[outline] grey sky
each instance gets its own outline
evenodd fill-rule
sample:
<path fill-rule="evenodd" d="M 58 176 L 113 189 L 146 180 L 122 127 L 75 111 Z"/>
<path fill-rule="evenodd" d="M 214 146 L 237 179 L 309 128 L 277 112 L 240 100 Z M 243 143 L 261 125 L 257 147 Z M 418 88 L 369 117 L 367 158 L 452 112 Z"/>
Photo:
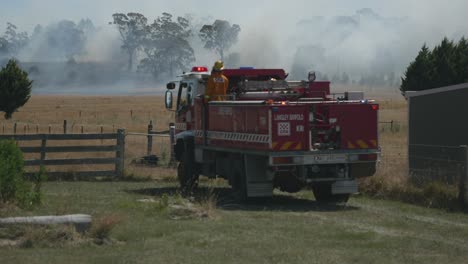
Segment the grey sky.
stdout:
<path fill-rule="evenodd" d="M 223 1 L 219 0 L 188 1 L 178 0 L 92 0 L 0 0 L 0 26 L 9 21 L 29 31 L 37 24 L 46 24 L 65 18 L 75 20 L 88 17 L 101 26 L 109 21 L 112 13 L 135 11 L 143 13 L 148 17 L 153 18 L 165 11 L 180 15 L 188 13 L 194 13 L 200 16 L 210 16 L 228 19 L 242 25 L 251 22 L 278 20 L 286 22 L 316 15 L 330 16 L 341 15 L 348 15 L 358 9 L 365 7 L 371 8 L 383 16 L 407 16 L 431 26 L 436 24 L 443 25 L 441 28 L 453 27 L 464 23 L 465 14 L 468 9 L 468 0 L 452 0 L 448 1 L 436 0 L 396 0 L 390 1 L 368 0 L 291 0 L 287 1 L 281 0 L 262 0 L 258 1 L 250 0 Z"/>

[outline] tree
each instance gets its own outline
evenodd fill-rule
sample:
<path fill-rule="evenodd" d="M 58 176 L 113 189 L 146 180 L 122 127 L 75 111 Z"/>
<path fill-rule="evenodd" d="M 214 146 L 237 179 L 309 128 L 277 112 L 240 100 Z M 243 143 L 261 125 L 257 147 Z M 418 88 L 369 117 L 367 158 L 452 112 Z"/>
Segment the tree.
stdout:
<path fill-rule="evenodd" d="M 458 43 L 454 58 L 455 69 L 458 69 L 456 80 L 457 80 L 457 83 L 463 83 L 468 82 L 468 41 L 467 39 L 463 37 Z"/>
<path fill-rule="evenodd" d="M 0 53 L 5 55 L 11 57 L 11 56 L 16 57 L 20 51 L 22 49 L 26 46 L 29 40 L 28 34 L 25 32 L 17 32 L 17 27 L 13 24 L 8 22 L 7 25 L 6 31 L 3 37 L 0 37 Z"/>
<path fill-rule="evenodd" d="M 86 19 L 82 19 L 78 22 L 77 27 L 79 29 L 83 31 L 85 35 L 88 35 L 93 33 L 96 32 L 96 29 L 92 21 L 88 18 Z"/>
<path fill-rule="evenodd" d="M 4 56 L 7 56 L 8 54 L 8 42 L 4 37 L 0 37 L 0 58 Z"/>
<path fill-rule="evenodd" d="M 402 83 L 400 87 L 401 92 L 403 93 L 407 91 L 418 91 L 426 89 L 429 89 L 432 81 L 431 78 L 432 67 L 431 64 L 431 55 L 429 50 L 427 46 L 424 44 L 414 61 L 410 63 L 402 79 Z"/>
<path fill-rule="evenodd" d="M 340 83 L 341 79 L 340 81 L 340 77 L 338 73 L 335 73 L 332 77 L 331 82 L 334 83 Z"/>
<path fill-rule="evenodd" d="M 154 23 L 147 27 L 147 37 L 144 41 L 144 50 L 146 57 L 140 63 L 139 70 L 149 72 L 156 76 L 160 75 L 162 73 L 168 73 L 172 76 L 174 76 L 174 70 L 186 70 L 195 60 L 194 51 L 188 40 L 191 35 L 191 32 L 189 28 L 189 22 L 186 18 L 178 17 L 176 21 L 173 21 L 173 16 L 168 13 L 163 13 L 162 16 L 157 18 Z"/>
<path fill-rule="evenodd" d="M 240 53 L 236 52 L 234 52 L 230 54 L 225 58 L 224 64 L 229 67 L 232 68 L 236 68 L 241 66 L 241 57 Z"/>
<path fill-rule="evenodd" d="M 456 53 L 456 47 L 453 42 L 444 37 L 441 44 L 435 47 L 430 56 L 431 60 L 432 69 L 431 76 L 432 81 L 430 83 L 427 89 L 445 86 L 455 84 L 457 83 L 456 76 L 457 78 L 457 69 L 455 69 L 454 56 Z"/>
<path fill-rule="evenodd" d="M 325 48 L 315 45 L 304 45 L 298 47 L 293 58 L 293 65 L 292 63 L 290 78 L 293 79 L 301 80 L 307 77 L 307 73 L 313 70 L 317 72 L 320 71 L 320 67 L 313 63 L 325 64 L 327 60 L 325 56 L 324 57 L 325 52 Z"/>
<path fill-rule="evenodd" d="M 56 56 L 70 60 L 76 55 L 83 53 L 85 46 L 86 41 L 86 37 L 83 31 L 77 27 L 77 25 L 72 21 L 67 20 L 63 20 L 58 22 L 58 23 L 48 27 L 46 31 L 46 38 L 48 46 L 56 53 Z"/>
<path fill-rule="evenodd" d="M 211 25 L 204 25 L 199 32 L 199 36 L 204 43 L 204 48 L 216 51 L 220 56 L 221 60 L 224 60 L 224 56 L 225 52 L 231 48 L 238 40 L 238 35 L 241 29 L 239 25 L 235 24 L 231 26 L 229 22 L 224 20 L 217 20 Z"/>
<path fill-rule="evenodd" d="M 350 82 L 350 78 L 348 74 L 345 72 L 342 73 L 341 81 L 340 79 L 341 83 L 346 84 L 348 84 Z"/>
<path fill-rule="evenodd" d="M 147 26 L 148 21 L 146 17 L 141 14 L 137 13 L 129 13 L 126 15 L 122 13 L 116 13 L 111 16 L 113 16 L 113 20 L 112 24 L 116 25 L 120 34 L 122 42 L 121 48 L 127 53 L 128 57 L 128 71 L 132 71 L 134 57 L 137 51 L 141 46 L 146 34 Z"/>
<path fill-rule="evenodd" d="M 407 91 L 417 91 L 429 89 L 461 83 L 468 81 L 468 42 L 464 37 L 456 44 L 444 37 L 440 45 L 437 46 L 431 51 L 424 45 L 418 55 L 413 62 L 411 62 L 406 71 L 401 84 L 400 89 L 403 93 Z"/>
<path fill-rule="evenodd" d="M 11 119 L 12 115 L 17 109 L 21 107 L 29 100 L 31 92 L 32 85 L 32 81 L 29 80 L 27 73 L 20 68 L 15 60 L 9 60 L 6 66 L 0 70 L 0 111 L 5 112 L 5 119 Z"/>

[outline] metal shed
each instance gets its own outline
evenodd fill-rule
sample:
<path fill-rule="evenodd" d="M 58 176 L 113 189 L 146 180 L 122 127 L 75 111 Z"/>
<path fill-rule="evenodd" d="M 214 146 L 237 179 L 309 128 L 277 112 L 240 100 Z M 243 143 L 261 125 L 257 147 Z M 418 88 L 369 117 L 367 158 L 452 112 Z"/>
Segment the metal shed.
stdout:
<path fill-rule="evenodd" d="M 468 83 L 416 92 L 407 92 L 406 94 L 408 101 L 408 157 L 410 173 L 417 182 L 431 180 L 440 180 L 445 182 L 454 184 L 458 182 L 459 178 L 465 171 L 467 160 L 467 151 L 465 146 L 468 145 Z"/>

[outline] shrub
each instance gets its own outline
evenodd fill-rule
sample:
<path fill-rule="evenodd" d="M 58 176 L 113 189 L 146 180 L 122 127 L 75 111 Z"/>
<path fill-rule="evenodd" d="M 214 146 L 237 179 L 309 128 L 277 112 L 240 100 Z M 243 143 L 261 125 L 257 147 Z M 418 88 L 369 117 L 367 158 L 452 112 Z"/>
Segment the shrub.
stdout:
<path fill-rule="evenodd" d="M 23 172 L 24 162 L 22 153 L 16 145 L 14 141 L 9 140 L 5 141 L 0 141 L 0 197 L 3 202 L 6 202 L 15 200 L 19 194 L 19 190 L 23 189 L 25 183 L 23 177 Z"/>
<path fill-rule="evenodd" d="M 24 162 L 22 153 L 13 140 L 4 140 L 0 142 L 0 202 L 17 202 L 22 207 L 31 207 L 41 203 L 42 199 L 41 187 L 42 183 L 46 178 L 45 169 L 41 167 L 40 171 L 32 177 L 31 182 L 26 181 L 23 174 L 24 172 Z"/>
<path fill-rule="evenodd" d="M 39 172 L 34 174 L 29 180 L 29 182 L 25 182 L 22 189 L 19 190 L 17 197 L 17 202 L 24 207 L 31 207 L 35 205 L 41 204 L 43 196 L 41 191 L 42 183 L 47 180 L 46 170 L 44 166 L 41 166 Z"/>
<path fill-rule="evenodd" d="M 107 240 L 110 238 L 110 234 L 112 230 L 113 230 L 115 226 L 122 222 L 122 221 L 121 217 L 114 215 L 109 215 L 98 218 L 97 220 L 93 221 L 92 227 L 89 233 L 90 237 L 94 238 L 96 243 L 101 245 L 104 241 L 102 240 Z"/>

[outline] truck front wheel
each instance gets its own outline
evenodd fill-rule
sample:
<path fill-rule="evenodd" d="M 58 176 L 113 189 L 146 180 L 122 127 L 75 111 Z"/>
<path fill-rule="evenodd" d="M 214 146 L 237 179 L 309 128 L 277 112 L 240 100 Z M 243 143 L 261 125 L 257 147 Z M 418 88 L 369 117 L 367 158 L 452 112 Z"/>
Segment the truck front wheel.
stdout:
<path fill-rule="evenodd" d="M 194 157 L 194 143 L 190 139 L 185 142 L 185 146 L 184 151 L 181 156 L 181 159 L 178 166 L 177 173 L 178 180 L 183 193 L 189 193 L 197 186 L 198 182 L 198 176 L 197 171 L 195 167 L 196 165 Z"/>
<path fill-rule="evenodd" d="M 350 194 L 332 194 L 332 188 L 331 183 L 317 183 L 312 186 L 312 188 L 316 201 L 320 203 L 345 203 L 349 200 Z"/>

